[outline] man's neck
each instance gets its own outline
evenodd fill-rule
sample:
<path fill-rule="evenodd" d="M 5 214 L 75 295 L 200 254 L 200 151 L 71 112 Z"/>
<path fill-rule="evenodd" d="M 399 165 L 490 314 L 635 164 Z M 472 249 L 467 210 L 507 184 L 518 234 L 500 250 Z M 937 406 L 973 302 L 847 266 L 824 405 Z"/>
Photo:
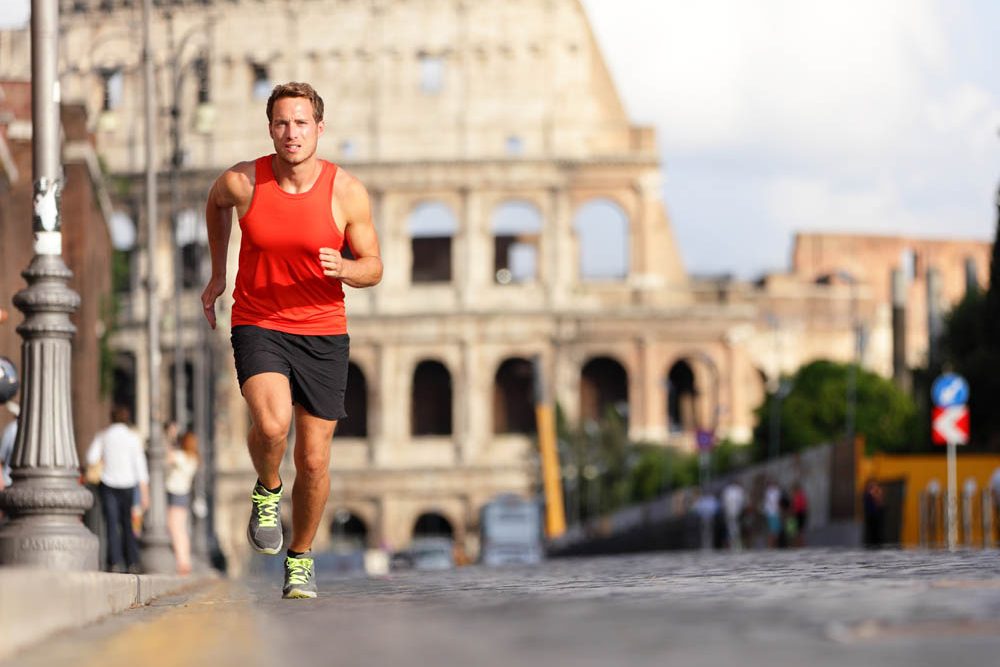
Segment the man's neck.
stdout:
<path fill-rule="evenodd" d="M 320 161 L 315 155 L 298 164 L 291 164 L 282 160 L 279 156 L 275 155 L 272 161 L 272 169 L 278 185 L 287 192 L 295 194 L 309 190 L 317 179 L 320 171 Z"/>

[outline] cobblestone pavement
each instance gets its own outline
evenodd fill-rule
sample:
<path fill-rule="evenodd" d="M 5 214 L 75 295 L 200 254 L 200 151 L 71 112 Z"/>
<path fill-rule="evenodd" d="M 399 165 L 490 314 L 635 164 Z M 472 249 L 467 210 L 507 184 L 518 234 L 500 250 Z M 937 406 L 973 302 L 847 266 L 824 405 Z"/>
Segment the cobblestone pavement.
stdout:
<path fill-rule="evenodd" d="M 744 552 L 740 553 L 670 553 L 601 558 L 555 560 L 536 568 L 488 569 L 469 567 L 447 572 L 394 574 L 381 578 L 321 578 L 321 596 L 315 601 L 281 601 L 279 579 L 227 582 L 193 597 L 163 600 L 146 609 L 134 611 L 18 656 L 1 667 L 51 665 L 71 656 L 79 665 L 270 665 L 300 662 L 329 665 L 485 665 L 658 665 L 820 666 L 832 665 L 996 665 L 1000 657 L 1000 552 L 832 551 L 806 550 Z"/>

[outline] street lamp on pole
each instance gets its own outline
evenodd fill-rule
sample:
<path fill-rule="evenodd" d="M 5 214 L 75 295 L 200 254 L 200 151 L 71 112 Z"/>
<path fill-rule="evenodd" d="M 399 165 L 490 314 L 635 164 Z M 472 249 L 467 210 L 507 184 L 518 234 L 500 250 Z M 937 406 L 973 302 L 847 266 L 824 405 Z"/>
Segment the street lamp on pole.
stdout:
<path fill-rule="evenodd" d="M 858 280 L 854 275 L 844 270 L 839 270 L 836 275 L 850 285 L 850 307 L 849 314 L 853 357 L 849 363 L 847 381 L 845 419 L 845 439 L 853 446 L 856 436 L 857 388 L 857 380 L 858 368 L 862 361 L 864 332 L 858 314 Z"/>
<path fill-rule="evenodd" d="M 32 117 L 34 196 L 33 230 L 35 255 L 23 275 L 29 286 L 16 295 L 13 302 L 26 316 L 17 330 L 22 337 L 22 369 L 24 377 L 21 414 L 11 463 L 13 484 L 0 494 L 0 507 L 12 518 L 0 531 L 0 564 L 30 566 L 66 570 L 96 570 L 98 566 L 98 539 L 81 523 L 82 514 L 93 504 L 92 494 L 78 483 L 79 465 L 73 432 L 70 378 L 71 339 L 76 330 L 68 316 L 80 305 L 80 297 L 67 286 L 71 273 L 63 261 L 60 206 L 62 167 L 60 157 L 60 94 L 57 73 L 59 0 L 33 0 L 31 13 Z"/>
<path fill-rule="evenodd" d="M 149 469 L 150 503 L 143 529 L 142 560 L 146 572 L 165 573 L 174 571 L 174 561 L 166 526 L 165 455 L 162 431 L 160 380 L 161 357 L 159 327 L 159 298 L 157 291 L 156 247 L 158 236 L 157 188 L 155 138 L 156 134 L 154 65 L 151 40 L 152 0 L 143 0 L 142 57 L 144 75 L 146 176 L 145 183 L 147 238 L 146 276 L 149 425 L 148 465 Z"/>
<path fill-rule="evenodd" d="M 198 101 L 195 118 L 202 122 L 211 115 L 206 81 L 208 62 L 203 54 L 184 65 L 184 54 L 190 39 L 203 35 L 206 42 L 210 24 L 200 24 L 193 27 L 179 40 L 175 40 L 174 13 L 169 11 L 165 13 L 168 29 L 168 45 L 170 62 L 171 98 L 169 110 L 171 146 L 169 188 L 173 243 L 173 272 L 174 276 L 173 295 L 174 350 L 173 355 L 173 388 L 174 420 L 181 432 L 187 429 L 191 416 L 187 414 L 187 389 L 186 354 L 183 332 L 184 260 L 181 233 L 182 212 L 179 180 L 184 161 L 184 153 L 181 132 L 181 122 L 183 111 L 181 104 L 185 74 L 193 67 L 199 78 Z M 192 224 L 190 230 L 196 229 L 198 225 Z"/>

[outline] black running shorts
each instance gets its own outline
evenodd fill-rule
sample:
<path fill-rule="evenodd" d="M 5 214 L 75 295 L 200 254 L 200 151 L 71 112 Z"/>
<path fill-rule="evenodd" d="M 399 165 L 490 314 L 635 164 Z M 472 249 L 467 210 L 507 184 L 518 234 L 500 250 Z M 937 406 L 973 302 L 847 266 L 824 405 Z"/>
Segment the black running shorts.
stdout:
<path fill-rule="evenodd" d="M 252 376 L 266 372 L 281 373 L 289 379 L 293 403 L 300 405 L 312 415 L 329 420 L 340 420 L 347 416 L 344 409 L 349 357 L 349 335 L 300 335 L 271 330 L 251 325 L 232 326 L 231 337 L 237 374 L 240 387 Z"/>

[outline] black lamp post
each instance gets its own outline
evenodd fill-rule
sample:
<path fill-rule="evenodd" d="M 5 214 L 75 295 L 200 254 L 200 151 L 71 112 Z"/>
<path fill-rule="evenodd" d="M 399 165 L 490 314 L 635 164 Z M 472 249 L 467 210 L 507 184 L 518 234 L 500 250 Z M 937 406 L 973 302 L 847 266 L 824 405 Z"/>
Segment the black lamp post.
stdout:
<path fill-rule="evenodd" d="M 12 518 L 0 531 L 0 564 L 30 566 L 64 570 L 97 570 L 99 541 L 81 522 L 82 514 L 93 504 L 91 493 L 78 482 L 79 466 L 73 430 L 70 377 L 71 339 L 76 330 L 68 316 L 78 308 L 81 298 L 67 286 L 72 274 L 63 262 L 60 205 L 62 170 L 60 158 L 60 111 L 57 73 L 59 0 L 33 0 L 31 21 L 34 206 L 33 227 L 36 253 L 23 275 L 29 286 L 16 295 L 13 302 L 25 315 L 25 321 L 16 329 L 23 339 L 22 352 L 23 390 L 19 425 L 11 464 L 13 485 L 0 493 L 0 505 Z"/>

